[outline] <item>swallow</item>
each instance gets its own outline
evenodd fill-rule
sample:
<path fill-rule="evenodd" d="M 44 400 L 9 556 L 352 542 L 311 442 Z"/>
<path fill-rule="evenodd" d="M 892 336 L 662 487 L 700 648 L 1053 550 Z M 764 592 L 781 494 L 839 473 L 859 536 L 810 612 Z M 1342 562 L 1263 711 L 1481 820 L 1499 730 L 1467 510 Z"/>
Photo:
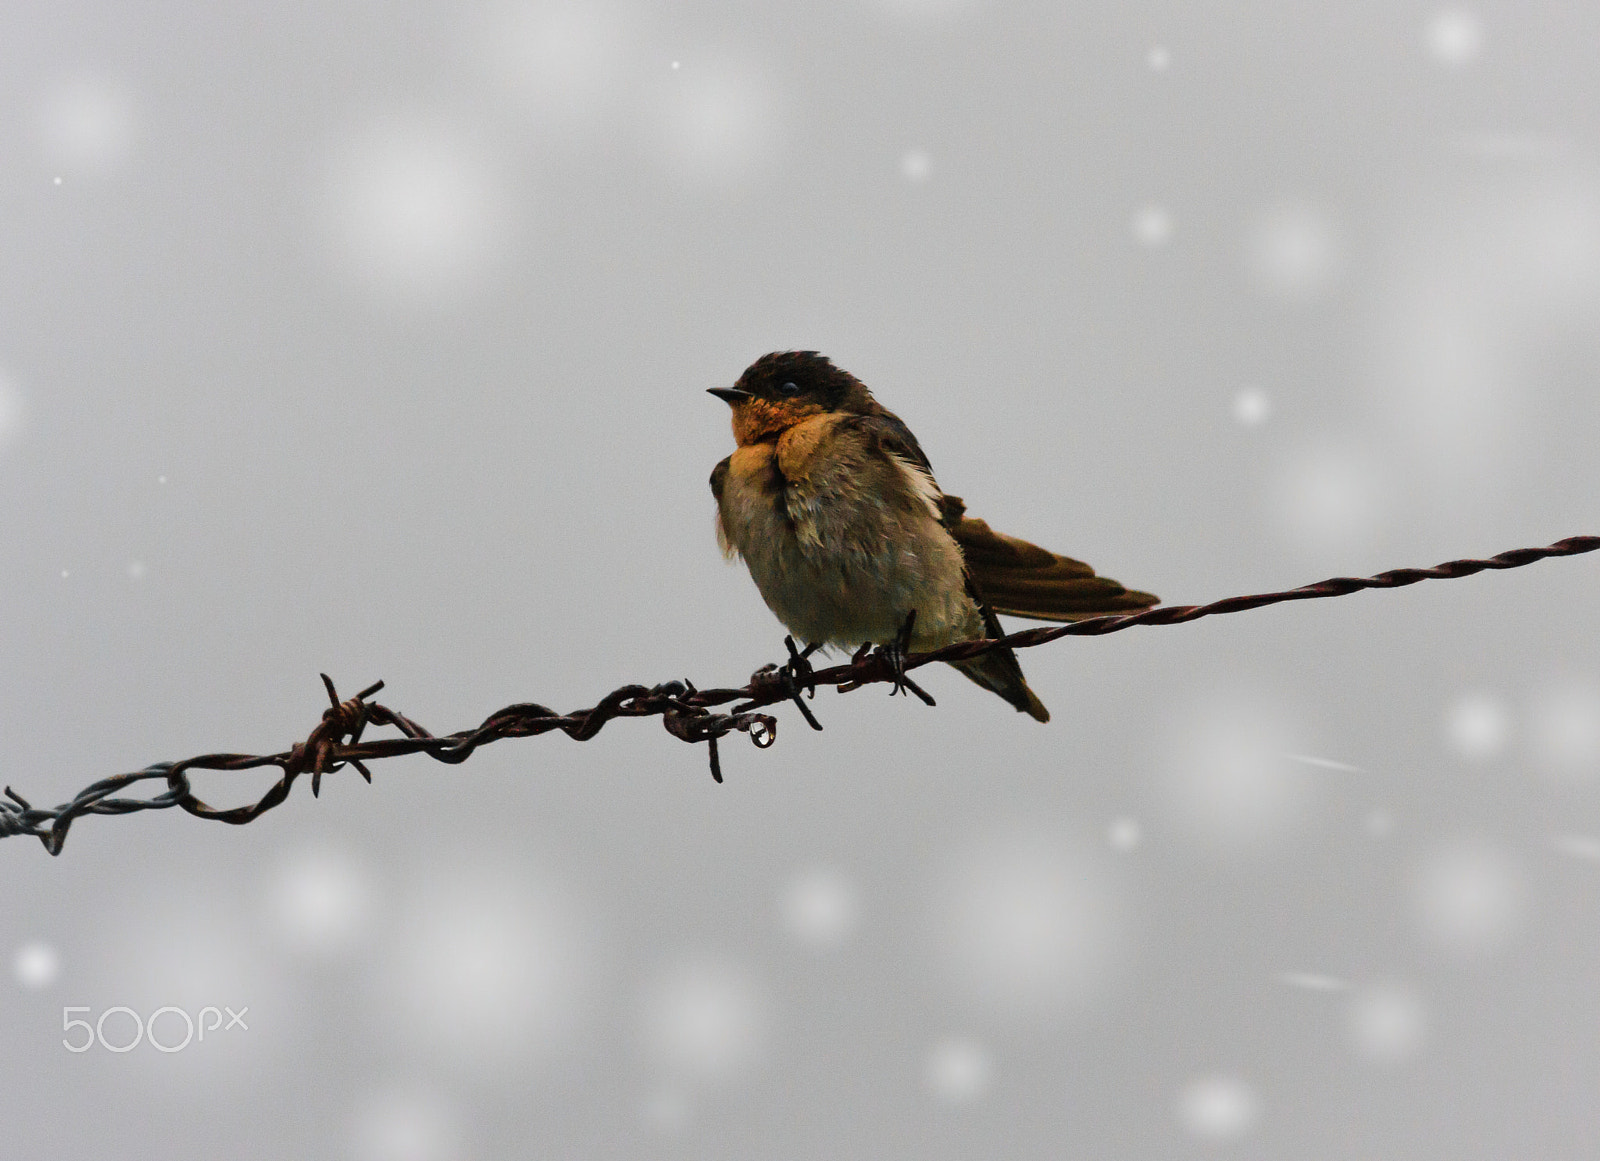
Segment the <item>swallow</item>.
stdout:
<path fill-rule="evenodd" d="M 997 613 L 1052 622 L 1143 610 L 1159 600 L 1098 575 L 1087 565 L 991 529 L 985 521 L 967 517 L 962 499 L 942 492 L 919 442 L 901 419 L 878 403 L 863 383 L 814 350 L 764 354 L 744 371 L 734 386 L 708 389 L 730 405 L 735 448 L 711 473 L 718 542 L 728 560 L 742 558 L 767 606 L 810 653 L 820 647 L 879 646 L 925 652 L 956 642 L 1004 636 Z M 971 680 L 1042 723 L 1050 713 L 1027 684 L 1014 652 L 1005 648 L 952 664 Z"/>

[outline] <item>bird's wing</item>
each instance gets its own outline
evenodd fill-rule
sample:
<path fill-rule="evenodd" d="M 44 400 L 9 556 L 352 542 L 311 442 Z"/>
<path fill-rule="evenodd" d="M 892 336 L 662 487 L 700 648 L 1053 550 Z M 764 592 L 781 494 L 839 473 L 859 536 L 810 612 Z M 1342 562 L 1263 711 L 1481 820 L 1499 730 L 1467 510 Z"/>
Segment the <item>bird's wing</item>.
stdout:
<path fill-rule="evenodd" d="M 904 459 L 920 468 L 932 478 L 932 465 L 909 427 L 897 415 L 875 404 L 877 409 L 874 413 L 851 418 L 859 427 L 870 434 L 879 447 Z"/>
<path fill-rule="evenodd" d="M 719 548 L 726 559 L 731 561 L 739 554 L 727 532 L 722 513 L 722 500 L 725 482 L 730 469 L 731 455 L 716 463 L 709 479 L 710 487 L 717 505 L 715 516 L 715 534 Z"/>
<path fill-rule="evenodd" d="M 923 502 L 935 519 L 942 519 L 944 501 L 942 492 L 933 475 L 930 462 L 910 429 L 897 416 L 881 408 L 874 414 L 850 416 L 846 423 L 865 437 L 871 447 L 884 454 L 900 468 L 903 480 L 913 494 Z"/>
<path fill-rule="evenodd" d="M 1130 590 L 1115 580 L 1097 575 L 1089 565 L 991 529 L 985 521 L 965 516 L 965 504 L 957 497 L 943 496 L 944 521 L 963 551 L 969 573 L 988 605 L 997 613 L 1040 620 L 1070 621 L 1098 615 L 1135 612 L 1160 603 L 1154 594 Z"/>

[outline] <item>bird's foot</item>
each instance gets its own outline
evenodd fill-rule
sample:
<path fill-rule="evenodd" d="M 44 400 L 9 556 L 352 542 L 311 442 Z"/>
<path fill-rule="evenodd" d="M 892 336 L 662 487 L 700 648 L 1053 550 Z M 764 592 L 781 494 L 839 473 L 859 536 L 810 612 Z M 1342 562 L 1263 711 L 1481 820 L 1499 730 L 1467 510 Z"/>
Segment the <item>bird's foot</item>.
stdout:
<path fill-rule="evenodd" d="M 820 642 L 809 643 L 803 650 L 798 650 L 792 636 L 786 634 L 785 645 L 790 658 L 782 667 L 782 671 L 797 689 L 809 681 L 814 671 L 808 658 L 822 647 Z M 805 685 L 808 696 L 815 697 L 815 685 Z"/>
<path fill-rule="evenodd" d="M 766 665 L 753 676 L 758 680 L 767 679 L 776 681 L 787 697 L 793 701 L 809 725 L 815 730 L 823 730 L 822 726 L 801 697 L 802 689 L 814 699 L 816 686 L 810 683 L 814 670 L 808 658 L 821 647 L 821 643 L 809 643 L 803 650 L 798 649 L 792 636 L 786 634 L 785 643 L 790 658 L 781 665 Z"/>
<path fill-rule="evenodd" d="M 905 664 L 910 652 L 910 645 L 917 614 L 913 608 L 908 614 L 900 630 L 893 641 L 886 645 L 878 646 L 875 651 L 886 663 L 890 671 L 892 682 L 891 695 L 913 693 L 930 706 L 937 704 L 934 699 L 906 674 Z M 865 656 L 869 646 L 864 646 L 855 657 L 859 658 Z"/>

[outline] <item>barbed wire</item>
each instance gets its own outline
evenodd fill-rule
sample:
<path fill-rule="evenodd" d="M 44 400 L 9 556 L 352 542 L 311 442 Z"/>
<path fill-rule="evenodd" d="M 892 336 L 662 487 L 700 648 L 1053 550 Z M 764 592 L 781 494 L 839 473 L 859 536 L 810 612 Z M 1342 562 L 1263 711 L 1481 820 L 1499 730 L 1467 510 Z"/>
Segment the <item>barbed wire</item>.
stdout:
<path fill-rule="evenodd" d="M 968 659 L 1001 647 L 1030 648 L 1067 636 L 1107 634 L 1142 625 L 1169 625 L 1291 601 L 1343 596 L 1363 589 L 1401 587 L 1432 579 L 1455 579 L 1483 571 L 1519 568 L 1545 558 L 1582 554 L 1600 549 L 1600 536 L 1574 536 L 1545 547 L 1510 550 L 1486 559 L 1454 560 L 1427 569 L 1398 569 L 1363 578 L 1338 577 L 1286 591 L 1231 597 L 1204 605 L 1157 606 L 1134 614 L 1100 616 L 897 657 L 893 650 L 861 650 L 847 663 L 816 670 L 788 639 L 789 662 L 762 667 L 743 688 L 699 689 L 688 680 L 619 687 L 590 708 L 563 714 L 536 703 L 516 703 L 493 713 L 475 728 L 437 737 L 405 715 L 369 699 L 384 687 L 380 680 L 341 702 L 331 678 L 321 675 L 331 705 L 303 743 L 273 755 L 207 754 L 109 777 L 89 785 L 70 802 L 48 809 L 34 807 L 8 785 L 0 802 L 0 838 L 32 834 L 53 855 L 59 854 L 73 821 L 85 815 L 117 815 L 179 807 L 198 818 L 245 825 L 285 801 L 297 779 L 309 773 L 314 797 L 319 794 L 322 777 L 350 765 L 371 783 L 368 762 L 420 753 L 447 764 L 464 763 L 481 745 L 560 731 L 575 741 L 587 741 L 614 719 L 659 716 L 667 732 L 687 743 L 707 743 L 712 778 L 723 781 L 717 741 L 732 732 L 746 733 L 760 749 L 776 741 L 777 718 L 758 711 L 785 701 L 793 703 L 813 729 L 823 728 L 802 698 L 825 684 L 842 693 L 883 681 L 915 693 L 931 705 L 934 700 L 904 674 L 934 662 Z M 271 766 L 280 769 L 279 779 L 254 803 L 219 810 L 194 795 L 189 776 L 193 770 L 238 771 Z M 114 797 L 132 785 L 151 780 L 165 780 L 166 790 L 149 798 Z M 401 737 L 363 741 L 367 726 L 396 727 Z M 736 702 L 727 713 L 714 708 Z"/>

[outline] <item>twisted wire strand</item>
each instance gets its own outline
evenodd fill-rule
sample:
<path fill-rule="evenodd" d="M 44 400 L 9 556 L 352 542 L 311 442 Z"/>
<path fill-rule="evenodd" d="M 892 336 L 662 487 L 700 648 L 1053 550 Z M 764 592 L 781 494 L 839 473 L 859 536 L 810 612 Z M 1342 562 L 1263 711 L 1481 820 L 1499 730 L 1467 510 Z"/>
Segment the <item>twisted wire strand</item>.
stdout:
<path fill-rule="evenodd" d="M 849 663 L 815 670 L 790 646 L 790 663 L 763 667 L 741 688 L 698 689 L 687 680 L 619 687 L 589 708 L 563 714 L 538 703 L 516 703 L 497 711 L 475 728 L 437 737 L 400 712 L 369 699 L 383 688 L 381 680 L 342 702 L 327 674 L 321 675 L 330 704 L 305 741 L 272 756 L 219 753 L 166 762 L 98 780 L 62 806 L 38 809 L 7 785 L 0 803 L 0 837 L 35 836 L 53 856 L 60 853 L 72 823 L 84 815 L 118 815 L 178 807 L 197 817 L 238 825 L 248 823 L 286 800 L 297 778 L 310 774 L 313 796 L 319 794 L 322 777 L 350 765 L 371 783 L 370 761 L 421 753 L 447 765 L 465 762 L 480 747 L 506 738 L 533 737 L 559 730 L 575 741 L 587 741 L 618 718 L 660 717 L 665 730 L 684 742 L 707 744 L 712 778 L 723 781 L 717 740 L 733 732 L 746 733 L 760 749 L 776 741 L 777 718 L 758 711 L 783 701 L 794 703 L 812 728 L 822 728 L 801 697 L 826 684 L 840 693 L 883 681 L 907 688 L 933 703 L 904 673 L 935 662 L 968 659 L 1001 647 L 1029 648 L 1067 636 L 1103 635 L 1142 625 L 1170 625 L 1292 601 L 1342 596 L 1365 589 L 1398 588 L 1432 579 L 1456 579 L 1484 571 L 1518 568 L 1543 559 L 1600 550 L 1600 536 L 1573 536 L 1544 547 L 1509 550 L 1489 558 L 1453 560 L 1427 569 L 1395 569 L 1369 577 L 1338 577 L 1286 591 L 1230 597 L 1204 605 L 1157 606 L 1134 614 L 1101 616 L 1013 633 L 1001 638 L 963 642 L 897 659 L 885 649 L 859 654 Z M 278 780 L 255 802 L 228 808 L 211 807 L 192 792 L 190 770 L 238 771 L 271 766 L 281 771 Z M 118 797 L 119 792 L 152 779 L 165 781 L 165 790 L 146 798 Z M 363 741 L 367 726 L 395 728 L 401 736 Z M 738 702 L 726 713 L 713 708 Z"/>

